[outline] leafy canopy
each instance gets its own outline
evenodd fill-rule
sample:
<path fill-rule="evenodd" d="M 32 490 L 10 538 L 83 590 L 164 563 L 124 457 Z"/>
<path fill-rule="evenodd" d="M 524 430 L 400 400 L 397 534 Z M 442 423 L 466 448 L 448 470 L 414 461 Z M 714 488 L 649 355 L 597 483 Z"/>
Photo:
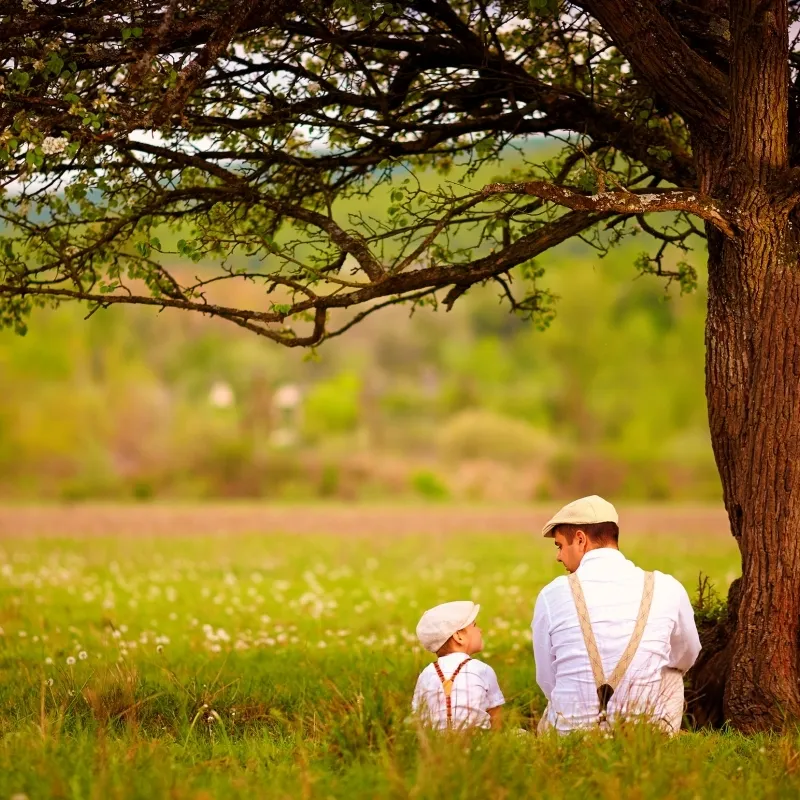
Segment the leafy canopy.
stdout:
<path fill-rule="evenodd" d="M 220 317 L 288 346 L 315 346 L 389 303 L 451 305 L 473 285 L 493 281 L 511 307 L 546 325 L 553 308 L 535 257 L 572 237 L 581 237 L 603 251 L 623 237 L 643 230 L 658 240 L 655 252 L 644 254 L 635 265 L 693 288 L 696 278 L 689 264 L 665 258 L 669 248 L 687 249 L 709 224 L 729 235 L 732 226 L 724 203 L 699 193 L 689 129 L 713 132 L 725 124 L 724 86 L 728 36 L 724 9 L 675 2 L 627 4 L 606 0 L 559 3 L 548 0 L 416 0 L 395 4 L 356 0 L 111 2 L 0 0 L 0 59 L 5 73 L 0 116 L 0 214 L 6 227 L 0 239 L 0 322 L 23 331 L 32 306 L 82 300 L 92 311 L 119 303 L 174 307 Z M 247 308 L 225 304 L 225 283 L 247 279 L 263 287 L 263 303 Z M 491 162 L 498 180 L 476 188 L 473 174 Z M 502 156 L 511 147 L 525 153 L 524 166 L 509 169 Z M 390 194 L 388 215 L 371 214 L 371 197 Z M 530 144 L 543 135 L 558 145 L 556 153 Z M 638 40 L 659 32 L 644 50 Z"/>

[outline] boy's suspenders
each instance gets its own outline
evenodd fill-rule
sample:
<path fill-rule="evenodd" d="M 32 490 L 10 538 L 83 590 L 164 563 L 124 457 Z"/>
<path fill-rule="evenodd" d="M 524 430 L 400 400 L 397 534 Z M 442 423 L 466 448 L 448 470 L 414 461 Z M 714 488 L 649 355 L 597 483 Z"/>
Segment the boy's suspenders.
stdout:
<path fill-rule="evenodd" d="M 646 571 L 641 602 L 633 633 L 619 661 L 610 676 L 606 679 L 601 658 L 591 624 L 581 584 L 576 573 L 570 574 L 568 579 L 577 611 L 578 618 L 591 665 L 599 702 L 599 719 L 601 723 L 605 721 L 608 703 L 618 686 L 631 663 L 641 641 L 645 626 L 648 619 L 652 602 L 654 585 L 654 574 Z"/>
<path fill-rule="evenodd" d="M 446 711 L 447 727 L 449 730 L 452 726 L 452 715 L 451 694 L 454 681 L 461 669 L 472 658 L 468 657 L 459 664 L 451 675 L 449 679 L 445 679 L 444 675 L 439 665 L 438 660 L 434 663 L 434 667 L 442 683 L 446 705 Z"/>

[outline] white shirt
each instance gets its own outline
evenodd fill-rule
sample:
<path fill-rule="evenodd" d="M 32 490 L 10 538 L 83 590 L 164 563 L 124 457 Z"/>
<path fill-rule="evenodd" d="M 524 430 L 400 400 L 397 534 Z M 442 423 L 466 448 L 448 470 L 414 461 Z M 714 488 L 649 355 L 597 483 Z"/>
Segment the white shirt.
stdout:
<path fill-rule="evenodd" d="M 595 682 L 567 576 L 561 576 L 542 589 L 536 602 L 532 627 L 537 682 L 548 700 L 548 723 L 562 732 L 597 723 L 599 707 Z M 641 642 L 629 668 L 608 705 L 609 720 L 620 713 L 645 714 L 660 718 L 663 711 L 659 694 L 662 670 L 672 668 L 684 672 L 692 666 L 701 649 L 690 601 L 684 587 L 671 576 L 655 571 L 653 601 Z M 631 638 L 640 606 L 644 584 L 644 572 L 613 548 L 598 548 L 585 554 L 577 571 L 582 587 L 606 677 L 612 672 Z"/>
<path fill-rule="evenodd" d="M 473 727 L 490 728 L 490 719 L 487 710 L 505 704 L 505 699 L 499 687 L 495 672 L 488 664 L 472 658 L 461 668 L 453 683 L 451 694 L 452 725 L 454 729 Z M 442 730 L 447 728 L 446 700 L 442 683 L 432 663 L 423 670 L 418 678 L 412 701 L 412 712 L 421 718 L 424 723 L 436 729 Z M 450 679 L 453 672 L 468 656 L 463 653 L 452 653 L 438 658 L 438 663 L 445 679 Z"/>

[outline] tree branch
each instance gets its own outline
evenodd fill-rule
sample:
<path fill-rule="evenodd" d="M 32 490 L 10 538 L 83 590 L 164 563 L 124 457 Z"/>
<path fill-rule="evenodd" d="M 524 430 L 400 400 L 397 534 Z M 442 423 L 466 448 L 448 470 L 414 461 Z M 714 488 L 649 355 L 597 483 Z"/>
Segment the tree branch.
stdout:
<path fill-rule="evenodd" d="M 535 196 L 574 210 L 631 214 L 678 211 L 691 213 L 714 225 L 728 237 L 734 237 L 733 225 L 722 206 L 718 201 L 695 192 L 683 190 L 666 190 L 656 191 L 649 189 L 630 191 L 609 191 L 593 195 L 583 194 L 570 188 L 543 181 L 530 181 L 519 183 L 496 183 L 485 186 L 480 193 L 485 196 L 510 194 Z"/>
<path fill-rule="evenodd" d="M 724 131 L 728 123 L 728 87 L 725 75 L 690 48 L 680 34 L 660 12 L 652 0 L 579 0 L 579 5 L 595 17 L 610 35 L 614 42 L 630 61 L 637 73 L 682 116 L 706 130 Z"/>

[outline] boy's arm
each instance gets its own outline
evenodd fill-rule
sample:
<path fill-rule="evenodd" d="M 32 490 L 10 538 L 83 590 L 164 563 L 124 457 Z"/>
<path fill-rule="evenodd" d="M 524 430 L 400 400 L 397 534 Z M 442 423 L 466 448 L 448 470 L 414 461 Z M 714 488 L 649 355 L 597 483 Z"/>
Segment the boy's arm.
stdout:
<path fill-rule="evenodd" d="M 490 726 L 492 730 L 496 730 L 502 728 L 502 706 L 497 706 L 486 710 L 490 718 Z"/>
<path fill-rule="evenodd" d="M 505 698 L 500 688 L 495 671 L 486 664 L 486 701 L 487 707 L 486 711 L 490 718 L 490 725 L 491 729 L 499 729 L 502 724 L 502 707 L 505 702 Z"/>
<path fill-rule="evenodd" d="M 422 684 L 422 675 L 420 675 L 417 680 L 412 700 L 412 713 L 417 714 L 419 713 L 423 703 L 423 696 L 421 684 Z"/>

